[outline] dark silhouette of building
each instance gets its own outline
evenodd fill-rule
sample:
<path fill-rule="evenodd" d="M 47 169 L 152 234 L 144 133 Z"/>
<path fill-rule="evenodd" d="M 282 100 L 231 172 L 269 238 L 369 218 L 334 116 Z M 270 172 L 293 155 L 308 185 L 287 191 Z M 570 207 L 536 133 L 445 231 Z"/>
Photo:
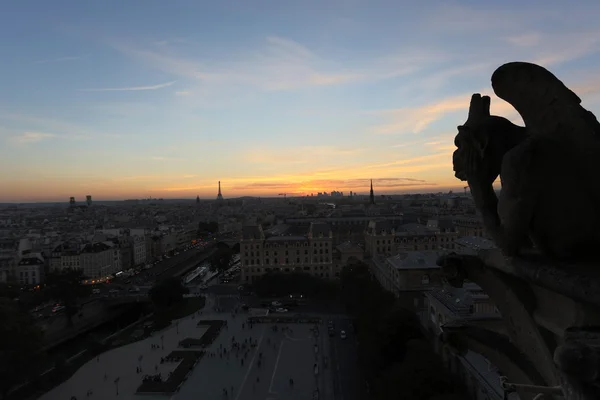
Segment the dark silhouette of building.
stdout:
<path fill-rule="evenodd" d="M 196 200 L 196 204 L 199 204 L 200 202 L 199 196 L 197 196 Z"/>
<path fill-rule="evenodd" d="M 373 183 L 371 178 L 370 193 L 370 204 L 375 204 L 375 200 L 373 188 Z"/>
<path fill-rule="evenodd" d="M 70 197 L 69 203 L 71 207 L 74 207 L 75 205 L 75 199 L 74 197 Z"/>
<path fill-rule="evenodd" d="M 88 207 L 92 205 L 92 196 L 90 195 L 86 195 L 86 203 Z"/>
<path fill-rule="evenodd" d="M 217 201 L 223 201 L 223 197 L 221 191 L 221 185 L 219 180 L 218 185 L 218 192 Z"/>

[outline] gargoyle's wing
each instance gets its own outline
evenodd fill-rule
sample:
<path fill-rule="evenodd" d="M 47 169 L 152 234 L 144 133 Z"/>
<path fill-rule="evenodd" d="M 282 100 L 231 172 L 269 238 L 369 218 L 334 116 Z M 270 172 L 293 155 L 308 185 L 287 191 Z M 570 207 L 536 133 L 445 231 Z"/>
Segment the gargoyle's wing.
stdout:
<path fill-rule="evenodd" d="M 558 135 L 562 133 L 571 137 L 575 135 L 580 138 L 594 136 L 600 139 L 600 125 L 594 115 L 582 107 L 580 98 L 563 84 L 557 77 L 543 67 L 531 63 L 521 62 L 511 62 L 501 66 L 492 74 L 492 86 L 497 96 L 511 104 L 521 115 L 530 134 Z M 560 123 L 561 129 L 557 129 Z"/>

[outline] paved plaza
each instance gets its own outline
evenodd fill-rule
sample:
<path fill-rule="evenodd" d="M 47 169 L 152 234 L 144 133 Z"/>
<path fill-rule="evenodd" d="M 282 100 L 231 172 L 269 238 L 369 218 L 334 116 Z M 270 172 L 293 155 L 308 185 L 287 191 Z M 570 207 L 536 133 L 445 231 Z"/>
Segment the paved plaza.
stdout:
<path fill-rule="evenodd" d="M 210 295 L 203 313 L 176 321 L 168 328 L 147 339 L 112 350 L 89 362 L 77 371 L 69 380 L 42 396 L 40 400 L 69 400 L 73 395 L 79 399 L 122 399 L 223 400 L 279 400 L 312 399 L 314 391 L 319 388 L 320 399 L 333 399 L 332 377 L 329 366 L 325 367 L 325 358 L 329 352 L 329 341 L 324 323 L 320 328 L 321 335 L 316 335 L 312 332 L 313 324 L 278 324 L 278 331 L 273 331 L 273 324 L 256 324 L 250 329 L 246 321 L 247 313 L 233 315 L 229 309 L 237 303 L 237 299 L 230 298 L 217 300 Z M 135 395 L 136 390 L 142 382 L 143 374 L 153 375 L 160 372 L 164 378 L 178 363 L 160 363 L 160 359 L 178 348 L 178 342 L 187 337 L 199 339 L 208 327 L 196 327 L 200 319 L 220 319 L 228 321 L 228 327 L 223 329 L 214 341 L 206 350 L 208 354 L 203 357 L 183 384 L 179 392 L 172 395 Z M 243 350 L 232 350 L 232 338 L 239 343 L 248 343 Z M 136 367 L 141 367 L 143 372 L 137 374 Z M 220 313 L 214 309 L 218 303 Z M 93 394 L 87 396 L 89 389 Z M 318 371 L 315 375 L 315 363 Z M 249 343 L 256 343 L 254 348 Z M 152 349 L 153 345 L 159 349 Z"/>

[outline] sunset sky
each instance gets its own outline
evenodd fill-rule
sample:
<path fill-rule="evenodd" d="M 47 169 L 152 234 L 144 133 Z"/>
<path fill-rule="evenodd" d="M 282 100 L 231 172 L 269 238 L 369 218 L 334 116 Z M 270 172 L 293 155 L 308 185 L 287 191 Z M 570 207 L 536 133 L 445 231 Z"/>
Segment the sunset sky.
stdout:
<path fill-rule="evenodd" d="M 70 195 L 82 201 L 87 193 L 96 199 L 216 197 L 217 181 L 222 180 L 223 196 L 301 194 L 335 190 L 368 193 L 368 180 L 372 178 L 378 194 L 451 190 L 462 190 L 463 184 L 453 177 L 451 157 L 456 126 L 464 122 L 471 93 L 492 94 L 489 78 L 496 67 L 507 61 L 533 61 L 548 68 L 580 95 L 586 108 L 600 114 L 600 1 L 467 2 L 348 0 L 263 1 L 137 0 L 39 0 L 5 2 L 0 13 L 0 188 L 0 201 L 67 201 Z M 521 122 L 509 105 L 492 96 L 492 111 Z"/>

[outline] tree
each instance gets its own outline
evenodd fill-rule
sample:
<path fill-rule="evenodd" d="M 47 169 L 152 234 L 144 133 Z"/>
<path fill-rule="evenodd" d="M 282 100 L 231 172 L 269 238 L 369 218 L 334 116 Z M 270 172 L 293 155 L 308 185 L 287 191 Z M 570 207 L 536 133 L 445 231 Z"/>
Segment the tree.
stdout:
<path fill-rule="evenodd" d="M 183 295 L 189 293 L 189 289 L 183 285 L 180 279 L 175 277 L 170 277 L 156 283 L 149 291 L 149 295 L 150 299 L 155 306 L 160 309 L 170 308 L 174 304 L 183 301 Z"/>
<path fill-rule="evenodd" d="M 389 399 L 428 400 L 436 396 L 448 393 L 462 393 L 461 388 L 456 386 L 442 367 L 442 362 L 425 340 L 417 316 L 411 311 L 400 306 L 393 295 L 384 289 L 371 274 L 366 264 L 345 266 L 340 276 L 342 297 L 349 311 L 355 318 L 355 325 L 358 331 L 359 359 L 364 374 L 377 399 L 385 400 Z"/>
<path fill-rule="evenodd" d="M 232 256 L 232 251 L 228 248 L 218 247 L 211 259 L 211 263 L 210 267 L 211 271 L 223 271 L 229 268 L 231 262 Z"/>
<path fill-rule="evenodd" d="M 85 278 L 81 269 L 76 269 L 68 268 L 50 272 L 46 278 L 46 283 L 48 292 L 51 297 L 65 307 L 65 313 L 67 318 L 67 322 L 69 326 L 73 324 L 72 319 L 75 314 L 79 311 L 79 300 L 92 294 L 90 285 L 83 285 L 82 282 Z"/>
<path fill-rule="evenodd" d="M 0 282 L 0 297 L 4 298 L 13 299 L 18 298 L 20 294 L 21 294 L 18 286 L 17 285 Z"/>
<path fill-rule="evenodd" d="M 441 395 L 460 394 L 464 393 L 462 386 L 443 369 L 441 361 L 431 348 L 430 344 L 423 340 L 411 340 L 406 343 L 406 355 L 402 362 L 396 363 L 382 373 L 376 384 L 379 399 L 396 399 L 400 398 L 410 400 L 431 399 Z"/>
<path fill-rule="evenodd" d="M 42 350 L 42 332 L 34 323 L 30 315 L 19 310 L 12 301 L 5 299 L 0 299 L 0 345 L 0 398 L 5 398 L 12 388 L 34 377 L 37 372 L 36 366 L 39 365 L 43 355 Z"/>

